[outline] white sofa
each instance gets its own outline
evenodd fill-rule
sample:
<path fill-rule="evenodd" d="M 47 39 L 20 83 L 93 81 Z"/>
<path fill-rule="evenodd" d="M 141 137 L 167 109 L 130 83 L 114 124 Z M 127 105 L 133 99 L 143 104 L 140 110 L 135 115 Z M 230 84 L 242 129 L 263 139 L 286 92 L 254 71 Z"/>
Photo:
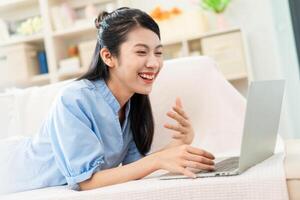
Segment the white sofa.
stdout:
<path fill-rule="evenodd" d="M 238 152 L 240 145 L 240 141 L 243 123 L 243 117 L 245 109 L 245 100 L 222 76 L 218 71 L 214 62 L 209 57 L 193 57 L 191 58 L 183 58 L 165 62 L 164 67 L 154 85 L 153 90 L 150 96 L 156 125 L 154 141 L 152 151 L 156 150 L 167 144 L 170 139 L 170 133 L 163 128 L 162 124 L 168 120 L 165 114 L 171 107 L 174 103 L 176 97 L 180 96 L 183 102 L 183 106 L 191 118 L 196 134 L 193 145 L 206 149 L 217 155 L 233 154 Z M 55 96 L 60 89 L 71 81 L 63 82 L 41 87 L 34 87 L 22 90 L 15 90 L 0 95 L 0 139 L 16 136 L 30 136 L 36 133 L 48 111 Z M 3 196 L 3 199 L 66 199 L 70 198 L 75 199 L 103 199 L 102 196 L 112 200 L 122 194 L 121 190 L 117 195 L 114 191 L 113 187 L 104 188 L 86 192 L 79 192 L 71 191 L 63 187 L 58 187 L 42 189 Z M 300 199 L 300 195 L 296 187 L 300 188 L 300 172 L 299 168 L 300 162 L 300 158 L 299 141 L 294 140 L 289 142 L 287 156 L 285 163 L 290 199 Z M 167 198 L 172 199 L 189 198 L 192 196 L 159 196 L 160 188 L 155 188 L 152 192 L 158 194 L 151 197 L 153 199 Z M 126 196 L 131 194 L 138 199 L 137 191 L 134 188 L 127 192 L 124 198 L 131 199 L 130 196 Z M 216 199 L 228 199 L 228 196 L 224 190 L 224 196 L 216 196 Z M 124 184 L 127 189 L 134 183 L 130 182 Z M 139 196 L 145 198 L 148 196 Z"/>

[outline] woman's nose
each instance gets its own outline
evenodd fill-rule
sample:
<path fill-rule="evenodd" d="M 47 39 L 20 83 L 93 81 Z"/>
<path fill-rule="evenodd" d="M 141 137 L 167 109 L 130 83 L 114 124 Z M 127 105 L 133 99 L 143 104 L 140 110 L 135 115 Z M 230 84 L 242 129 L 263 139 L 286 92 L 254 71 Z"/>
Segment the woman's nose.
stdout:
<path fill-rule="evenodd" d="M 154 54 L 154 56 L 150 56 L 147 62 L 146 67 L 153 68 L 158 68 L 160 64 L 160 60 L 159 59 L 161 58 L 157 58 Z"/>

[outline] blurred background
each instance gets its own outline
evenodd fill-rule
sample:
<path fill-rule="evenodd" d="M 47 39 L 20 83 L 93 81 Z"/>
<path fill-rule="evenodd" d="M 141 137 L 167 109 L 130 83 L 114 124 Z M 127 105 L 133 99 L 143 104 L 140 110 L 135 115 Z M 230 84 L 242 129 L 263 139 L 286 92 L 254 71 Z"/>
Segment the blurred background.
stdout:
<path fill-rule="evenodd" d="M 226 78 L 240 93 L 246 97 L 248 84 L 252 80 L 286 79 L 286 91 L 283 109 L 283 116 L 280 131 L 284 138 L 300 138 L 300 104 L 299 69 L 297 47 L 299 42 L 300 18 L 296 12 L 300 7 L 296 0 L 139 0 L 4 0 L 0 0 L 0 95 L 8 92 L 13 88 L 24 88 L 32 86 L 40 86 L 78 77 L 88 69 L 96 42 L 96 30 L 94 26 L 94 20 L 98 13 L 105 10 L 109 12 L 119 7 L 125 6 L 139 8 L 150 14 L 160 26 L 165 60 L 181 57 L 205 55 L 213 58 Z"/>

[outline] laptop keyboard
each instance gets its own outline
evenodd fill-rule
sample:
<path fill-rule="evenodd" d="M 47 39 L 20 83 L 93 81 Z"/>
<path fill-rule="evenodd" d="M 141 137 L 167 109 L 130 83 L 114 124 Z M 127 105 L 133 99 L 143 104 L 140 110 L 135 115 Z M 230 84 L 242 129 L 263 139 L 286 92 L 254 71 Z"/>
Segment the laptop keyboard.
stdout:
<path fill-rule="evenodd" d="M 239 157 L 232 157 L 227 159 L 226 159 L 220 162 L 216 163 L 215 167 L 215 171 L 231 171 L 238 168 Z"/>

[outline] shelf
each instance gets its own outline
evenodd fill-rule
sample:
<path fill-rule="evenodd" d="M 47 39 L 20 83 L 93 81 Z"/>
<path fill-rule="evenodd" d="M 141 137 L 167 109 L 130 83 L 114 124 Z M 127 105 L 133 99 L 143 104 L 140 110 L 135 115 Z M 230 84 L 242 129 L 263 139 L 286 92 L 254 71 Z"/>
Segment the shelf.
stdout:
<path fill-rule="evenodd" d="M 237 31 L 240 31 L 240 28 L 234 27 L 232 28 L 226 29 L 219 31 L 211 31 L 192 36 L 192 37 L 185 38 L 181 40 L 177 39 L 163 40 L 162 39 L 162 44 L 167 46 L 168 45 L 173 45 L 177 43 L 182 43 L 186 41 L 199 40 L 201 38 L 203 38 L 218 35 L 229 33 Z"/>
<path fill-rule="evenodd" d="M 30 5 L 34 3 L 38 3 L 38 0 L 1 0 L 0 3 L 0 10 L 8 9 L 12 8 L 16 6 L 23 6 Z"/>
<path fill-rule="evenodd" d="M 225 78 L 229 81 L 233 81 L 243 79 L 249 78 L 248 77 L 246 73 L 242 73 L 240 74 L 235 74 L 229 75 L 225 75 Z"/>
<path fill-rule="evenodd" d="M 59 30 L 53 33 L 53 37 L 57 38 L 68 37 L 78 36 L 83 34 L 83 33 L 95 31 L 96 33 L 96 29 L 93 25 L 87 24 L 88 25 L 79 26 L 75 26 L 72 28 L 71 28 L 64 30 Z"/>
<path fill-rule="evenodd" d="M 0 43 L 0 47 L 5 46 L 11 45 L 19 43 L 24 43 L 35 42 L 39 42 L 43 41 L 43 35 L 41 33 L 37 33 L 39 34 L 35 34 L 30 36 L 17 36 L 13 37 L 10 39 L 6 41 Z"/>
<path fill-rule="evenodd" d="M 31 78 L 30 82 L 35 84 L 38 83 L 50 82 L 50 76 L 47 72 L 47 74 L 43 74 L 37 75 Z"/>
<path fill-rule="evenodd" d="M 58 71 L 58 76 L 59 80 L 64 80 L 74 78 L 76 78 L 81 75 L 85 73 L 86 71 L 86 69 L 85 68 L 81 68 L 80 70 L 72 72 L 68 72 L 60 73 Z"/>

